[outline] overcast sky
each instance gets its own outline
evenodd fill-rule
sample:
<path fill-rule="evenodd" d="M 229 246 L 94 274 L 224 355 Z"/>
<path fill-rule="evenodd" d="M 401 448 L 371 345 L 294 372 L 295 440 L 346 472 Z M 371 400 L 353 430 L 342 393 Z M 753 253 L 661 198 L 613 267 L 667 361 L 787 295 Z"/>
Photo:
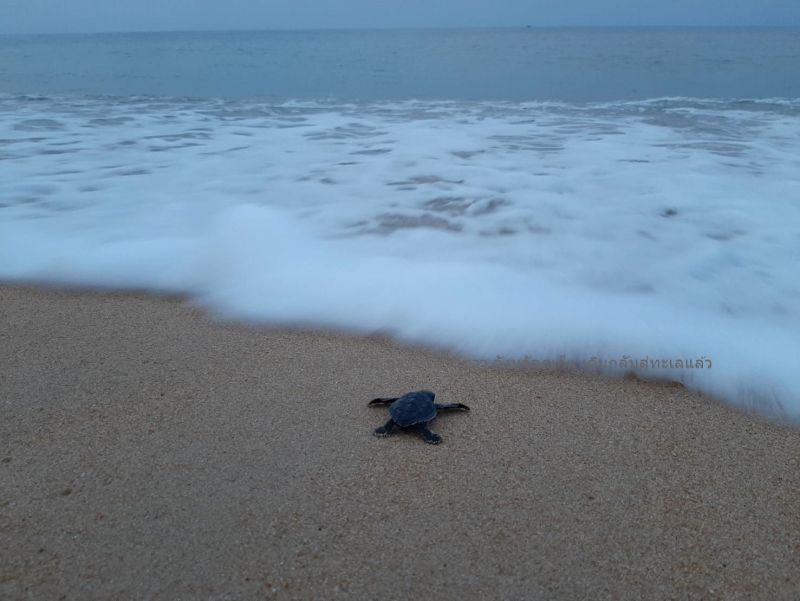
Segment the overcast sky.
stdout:
<path fill-rule="evenodd" d="M 357 28 L 368 27 L 443 27 L 600 25 L 800 25 L 800 0 L 0 0 L 0 33 L 39 33 L 125 31 L 259 29 Z"/>

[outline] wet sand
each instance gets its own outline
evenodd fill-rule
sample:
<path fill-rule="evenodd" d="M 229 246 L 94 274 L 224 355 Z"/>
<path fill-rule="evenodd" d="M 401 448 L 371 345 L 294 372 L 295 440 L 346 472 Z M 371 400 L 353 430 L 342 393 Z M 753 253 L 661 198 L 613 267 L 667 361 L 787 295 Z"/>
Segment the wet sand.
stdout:
<path fill-rule="evenodd" d="M 386 340 L 304 330 L 256 328 L 219 323 L 178 299 L 3 287 L 0 298 L 0 599 L 145 599 L 171 601 L 181 599 L 800 599 L 800 432 L 740 412 L 676 385 L 487 367 L 433 351 L 398 346 Z M 386 409 L 366 407 L 369 399 L 422 388 L 434 390 L 441 402 L 466 402 L 473 412 L 443 416 L 433 425 L 444 443 L 433 447 L 408 434 L 378 439 L 370 432 L 386 420 Z"/>

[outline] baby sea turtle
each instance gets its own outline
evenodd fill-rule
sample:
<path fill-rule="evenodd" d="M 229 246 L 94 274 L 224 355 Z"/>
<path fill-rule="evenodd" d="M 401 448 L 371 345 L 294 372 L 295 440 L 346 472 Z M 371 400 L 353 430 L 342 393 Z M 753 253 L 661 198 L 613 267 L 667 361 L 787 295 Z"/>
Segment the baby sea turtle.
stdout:
<path fill-rule="evenodd" d="M 469 407 L 461 403 L 440 404 L 434 403 L 435 393 L 428 391 L 414 391 L 397 398 L 377 398 L 369 402 L 369 406 L 390 405 L 389 410 L 391 418 L 385 424 L 374 431 L 374 435 L 380 437 L 386 437 L 398 428 L 411 430 L 417 433 L 429 444 L 439 444 L 442 440 L 440 436 L 430 431 L 427 426 L 436 417 L 439 410 L 457 410 L 470 411 Z"/>

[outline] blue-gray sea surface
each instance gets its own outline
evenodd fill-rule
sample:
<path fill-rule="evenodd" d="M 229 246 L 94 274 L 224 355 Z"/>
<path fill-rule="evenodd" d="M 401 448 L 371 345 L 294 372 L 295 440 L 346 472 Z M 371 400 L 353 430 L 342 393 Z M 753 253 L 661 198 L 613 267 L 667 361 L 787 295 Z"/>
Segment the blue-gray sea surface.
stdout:
<path fill-rule="evenodd" d="M 250 97 L 363 100 L 432 99 L 475 100 L 553 100 L 575 102 L 647 99 L 661 97 L 746 98 L 800 98 L 800 28 L 523 28 L 476 30 L 410 30 L 139 33 L 0 37 L 0 92 L 129 96 L 138 95 L 241 98 Z"/>

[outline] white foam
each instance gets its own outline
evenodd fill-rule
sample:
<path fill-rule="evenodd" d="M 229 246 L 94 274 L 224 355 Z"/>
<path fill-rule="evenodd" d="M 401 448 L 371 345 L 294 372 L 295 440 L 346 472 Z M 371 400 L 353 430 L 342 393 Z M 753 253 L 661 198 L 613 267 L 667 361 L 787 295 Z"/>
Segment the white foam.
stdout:
<path fill-rule="evenodd" d="M 389 330 L 402 340 L 432 343 L 476 357 L 564 357 L 594 368 L 598 360 L 627 363 L 604 369 L 624 373 L 633 358 L 641 375 L 670 378 L 731 401 L 796 418 L 800 415 L 800 385 L 794 376 L 800 360 L 800 105 L 791 102 L 727 103 L 690 99 L 584 106 L 497 103 L 283 104 L 131 100 L 19 99 L 1 98 L 0 149 L 0 278 L 187 293 L 220 314 L 265 322 L 334 326 L 364 331 Z M 685 367 L 687 358 L 705 367 Z M 651 366 L 663 359 L 673 367 Z"/>

